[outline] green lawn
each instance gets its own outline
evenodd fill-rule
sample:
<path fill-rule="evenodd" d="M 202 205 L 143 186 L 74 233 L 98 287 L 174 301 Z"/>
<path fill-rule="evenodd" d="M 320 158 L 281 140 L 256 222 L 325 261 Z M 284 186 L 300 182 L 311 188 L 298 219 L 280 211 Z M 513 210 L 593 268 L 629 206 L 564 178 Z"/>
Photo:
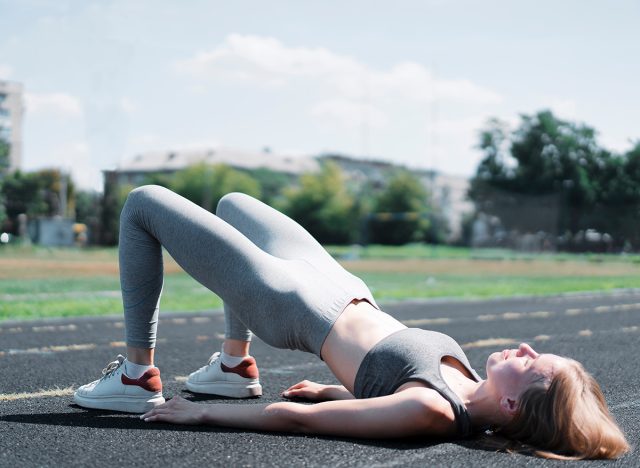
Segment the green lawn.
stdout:
<path fill-rule="evenodd" d="M 481 250 L 437 246 L 409 245 L 400 247 L 373 246 L 365 248 L 345 247 L 328 247 L 329 251 L 369 285 L 378 301 L 436 297 L 475 298 L 521 295 L 543 295 L 582 291 L 603 291 L 615 289 L 640 287 L 640 257 L 636 255 L 627 256 L 551 254 L 545 255 L 521 254 L 499 249 Z M 0 320 L 115 314 L 121 313 L 116 249 L 97 249 L 83 250 L 4 247 L 0 251 Z M 165 311 L 199 311 L 222 307 L 221 300 L 183 272 L 167 256 L 165 284 L 161 308 Z"/>

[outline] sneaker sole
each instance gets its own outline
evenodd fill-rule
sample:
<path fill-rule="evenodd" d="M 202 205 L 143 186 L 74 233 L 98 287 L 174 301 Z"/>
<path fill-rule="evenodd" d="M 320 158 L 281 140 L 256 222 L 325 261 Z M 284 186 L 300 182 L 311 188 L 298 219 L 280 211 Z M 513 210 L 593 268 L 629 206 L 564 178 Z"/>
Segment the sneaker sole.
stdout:
<path fill-rule="evenodd" d="M 186 384 L 187 389 L 195 393 L 208 394 L 233 398 L 247 398 L 261 396 L 262 394 L 262 386 L 258 383 L 247 385 L 243 383 L 234 383 L 230 382 L 226 383 L 196 383 L 187 381 Z"/>
<path fill-rule="evenodd" d="M 156 396 L 151 398 L 143 397 L 108 396 L 87 398 L 74 392 L 74 400 L 78 405 L 86 408 L 108 410 L 133 413 L 144 413 L 165 402 L 163 396 Z"/>

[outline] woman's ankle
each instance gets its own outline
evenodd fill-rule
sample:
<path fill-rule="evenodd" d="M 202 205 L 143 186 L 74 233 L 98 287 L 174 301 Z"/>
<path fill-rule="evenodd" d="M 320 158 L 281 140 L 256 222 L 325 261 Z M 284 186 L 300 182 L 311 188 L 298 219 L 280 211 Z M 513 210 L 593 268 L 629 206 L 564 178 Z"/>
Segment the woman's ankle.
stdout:
<path fill-rule="evenodd" d="M 234 339 L 225 339 L 222 346 L 222 352 L 230 356 L 239 357 L 249 356 L 250 342 L 248 341 L 238 340 Z"/>
<path fill-rule="evenodd" d="M 141 365 L 154 366 L 154 360 L 155 348 L 142 348 L 127 346 L 127 360 L 135 364 Z"/>

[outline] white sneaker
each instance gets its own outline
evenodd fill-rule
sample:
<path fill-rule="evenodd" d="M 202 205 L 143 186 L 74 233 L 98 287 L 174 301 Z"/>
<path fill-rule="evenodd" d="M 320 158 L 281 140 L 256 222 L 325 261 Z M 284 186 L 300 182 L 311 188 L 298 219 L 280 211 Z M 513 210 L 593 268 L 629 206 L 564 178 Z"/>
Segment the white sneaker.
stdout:
<path fill-rule="evenodd" d="M 259 374 L 255 359 L 249 356 L 244 359 L 240 364 L 232 368 L 225 366 L 221 361 L 219 352 L 212 354 L 207 365 L 190 374 L 185 385 L 191 392 L 210 394 L 235 398 L 244 398 L 262 396 L 262 389 L 259 379 Z"/>
<path fill-rule="evenodd" d="M 162 393 L 162 385 L 159 368 L 154 367 L 148 370 L 139 379 L 130 379 L 124 372 L 124 364 L 125 358 L 119 354 L 115 361 L 108 364 L 106 368 L 102 370 L 103 375 L 100 379 L 79 387 L 74 394 L 74 401 L 79 405 L 86 408 L 101 409 L 135 413 L 144 413 L 165 402 Z"/>

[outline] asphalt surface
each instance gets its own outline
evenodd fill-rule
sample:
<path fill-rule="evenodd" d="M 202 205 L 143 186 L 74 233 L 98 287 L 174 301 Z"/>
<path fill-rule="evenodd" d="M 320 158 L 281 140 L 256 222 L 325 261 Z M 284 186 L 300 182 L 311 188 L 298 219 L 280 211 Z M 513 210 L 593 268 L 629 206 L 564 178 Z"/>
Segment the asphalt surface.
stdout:
<path fill-rule="evenodd" d="M 72 403 L 71 390 L 98 377 L 102 368 L 124 349 L 122 317 L 111 317 L 0 323 L 0 466 L 218 466 L 506 466 L 552 466 L 568 463 L 496 452 L 479 440 L 364 440 L 236 431 L 224 428 L 179 426 L 143 423 L 134 415 L 81 409 Z M 579 359 L 600 382 L 612 411 L 634 447 L 633 452 L 616 462 L 577 462 L 582 466 L 640 466 L 638 443 L 640 436 L 640 289 L 605 294 L 570 295 L 548 298 L 520 298 L 484 301 L 422 301 L 383 304 L 383 309 L 411 326 L 440 330 L 461 342 L 473 366 L 483 375 L 487 354 L 508 347 L 507 340 L 531 342 L 538 351 L 555 353 Z M 219 398 L 201 399 L 184 390 L 184 376 L 204 364 L 209 355 L 220 348 L 223 318 L 219 310 L 205 313 L 161 315 L 156 362 L 162 372 L 166 398 L 179 394 L 189 399 L 205 402 L 224 401 Z M 305 378 L 326 383 L 336 383 L 335 379 L 316 357 L 299 352 L 276 350 L 255 339 L 252 352 L 259 362 L 264 393 L 261 399 L 244 401 L 226 400 L 237 404 L 282 401 L 278 392 Z M 61 388 L 61 396 L 50 396 L 45 392 Z"/>

